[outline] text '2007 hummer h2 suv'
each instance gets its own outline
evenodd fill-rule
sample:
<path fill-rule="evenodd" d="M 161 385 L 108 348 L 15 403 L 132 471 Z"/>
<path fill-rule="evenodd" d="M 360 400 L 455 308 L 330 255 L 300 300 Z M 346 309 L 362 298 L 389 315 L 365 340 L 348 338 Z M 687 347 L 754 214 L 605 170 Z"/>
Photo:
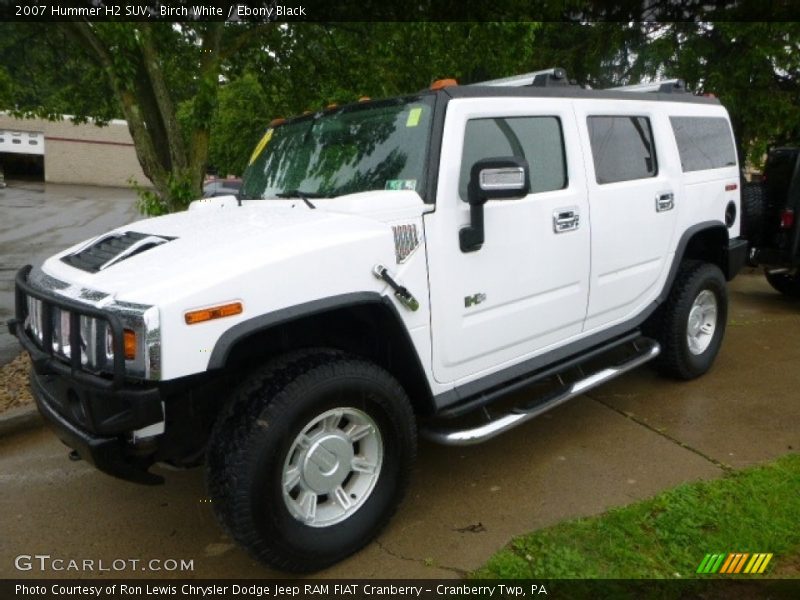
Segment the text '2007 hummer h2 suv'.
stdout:
<path fill-rule="evenodd" d="M 470 86 L 445 80 L 416 95 L 336 107 L 273 124 L 255 149 L 239 195 L 197 201 L 185 212 L 137 222 L 80 244 L 18 274 L 16 317 L 10 326 L 34 361 L 32 384 L 40 411 L 65 443 L 106 473 L 148 484 L 162 479 L 148 470 L 155 461 L 188 467 L 205 461 L 209 494 L 221 523 L 238 542 L 259 559 L 286 570 L 309 571 L 327 566 L 364 546 L 390 518 L 406 489 L 418 433 L 443 444 L 469 444 L 484 441 L 653 358 L 666 374 L 689 380 L 708 371 L 720 348 L 727 317 L 726 283 L 747 259 L 747 245 L 739 237 L 739 173 L 728 115 L 716 99 L 693 96 L 674 83 L 594 92 L 569 85 L 560 69 Z M 526 404 L 490 413 L 485 406 L 510 392 L 546 381 Z"/>

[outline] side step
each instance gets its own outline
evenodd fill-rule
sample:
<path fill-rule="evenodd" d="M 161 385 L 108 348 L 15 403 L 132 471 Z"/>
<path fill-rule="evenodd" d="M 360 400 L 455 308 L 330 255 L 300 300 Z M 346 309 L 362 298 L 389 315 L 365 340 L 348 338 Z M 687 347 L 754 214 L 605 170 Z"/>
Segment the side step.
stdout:
<path fill-rule="evenodd" d="M 544 396 L 528 407 L 517 407 L 503 415 L 491 418 L 484 424 L 464 429 L 456 429 L 433 425 L 421 428 L 420 433 L 423 438 L 440 444 L 461 446 L 477 444 L 486 441 L 522 424 L 571 399 L 619 376 L 657 357 L 660 353 L 660 345 L 655 340 L 641 337 L 632 343 L 634 352 L 622 362 L 596 371 L 562 387 Z"/>

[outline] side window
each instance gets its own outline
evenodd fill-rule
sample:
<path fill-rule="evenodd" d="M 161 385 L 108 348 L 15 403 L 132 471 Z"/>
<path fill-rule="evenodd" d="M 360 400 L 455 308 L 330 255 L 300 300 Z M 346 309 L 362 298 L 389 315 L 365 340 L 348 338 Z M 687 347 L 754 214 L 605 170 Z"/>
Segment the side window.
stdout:
<path fill-rule="evenodd" d="M 736 165 L 736 155 L 731 130 L 727 119 L 720 117 L 713 118 L 701 117 L 669 117 L 677 144 L 683 172 L 721 168 Z"/>
<path fill-rule="evenodd" d="M 459 184 L 459 196 L 466 201 L 468 182 L 472 165 L 477 161 L 484 158 L 513 156 L 527 160 L 530 170 L 531 193 L 536 193 L 566 188 L 567 176 L 563 137 L 560 120 L 556 117 L 544 116 L 542 117 L 523 117 L 474 119 L 467 122 L 462 157 Z"/>
<path fill-rule="evenodd" d="M 657 173 L 657 162 L 650 120 L 646 117 L 628 116 L 589 116 L 587 121 L 597 183 L 602 184 L 654 177 Z"/>

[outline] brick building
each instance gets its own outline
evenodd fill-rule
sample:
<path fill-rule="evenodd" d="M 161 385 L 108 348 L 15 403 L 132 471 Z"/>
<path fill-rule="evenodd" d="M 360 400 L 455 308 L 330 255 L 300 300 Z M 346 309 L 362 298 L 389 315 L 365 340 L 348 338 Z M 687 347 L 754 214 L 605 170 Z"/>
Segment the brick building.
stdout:
<path fill-rule="evenodd" d="M 150 184 L 140 168 L 126 121 L 118 120 L 111 121 L 107 126 L 98 127 L 93 124 L 74 125 L 67 117 L 61 121 L 50 121 L 38 119 L 18 119 L 0 111 L 0 165 L 3 169 L 7 180 L 18 178 L 42 180 L 46 182 L 128 187 L 128 179 L 132 177 L 141 184 Z"/>

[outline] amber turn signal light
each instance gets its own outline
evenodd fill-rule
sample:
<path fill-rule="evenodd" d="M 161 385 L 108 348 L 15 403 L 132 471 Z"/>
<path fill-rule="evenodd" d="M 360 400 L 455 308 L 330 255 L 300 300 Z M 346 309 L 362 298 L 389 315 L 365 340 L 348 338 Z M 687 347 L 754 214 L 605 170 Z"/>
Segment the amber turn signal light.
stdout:
<path fill-rule="evenodd" d="M 124 346 L 124 355 L 126 360 L 134 360 L 136 356 L 136 345 L 137 347 L 136 333 L 132 330 L 126 328 L 123 332 Z"/>
<path fill-rule="evenodd" d="M 189 325 L 211 320 L 236 315 L 243 312 L 243 307 L 241 302 L 236 302 L 188 312 L 185 315 L 185 322 Z"/>

